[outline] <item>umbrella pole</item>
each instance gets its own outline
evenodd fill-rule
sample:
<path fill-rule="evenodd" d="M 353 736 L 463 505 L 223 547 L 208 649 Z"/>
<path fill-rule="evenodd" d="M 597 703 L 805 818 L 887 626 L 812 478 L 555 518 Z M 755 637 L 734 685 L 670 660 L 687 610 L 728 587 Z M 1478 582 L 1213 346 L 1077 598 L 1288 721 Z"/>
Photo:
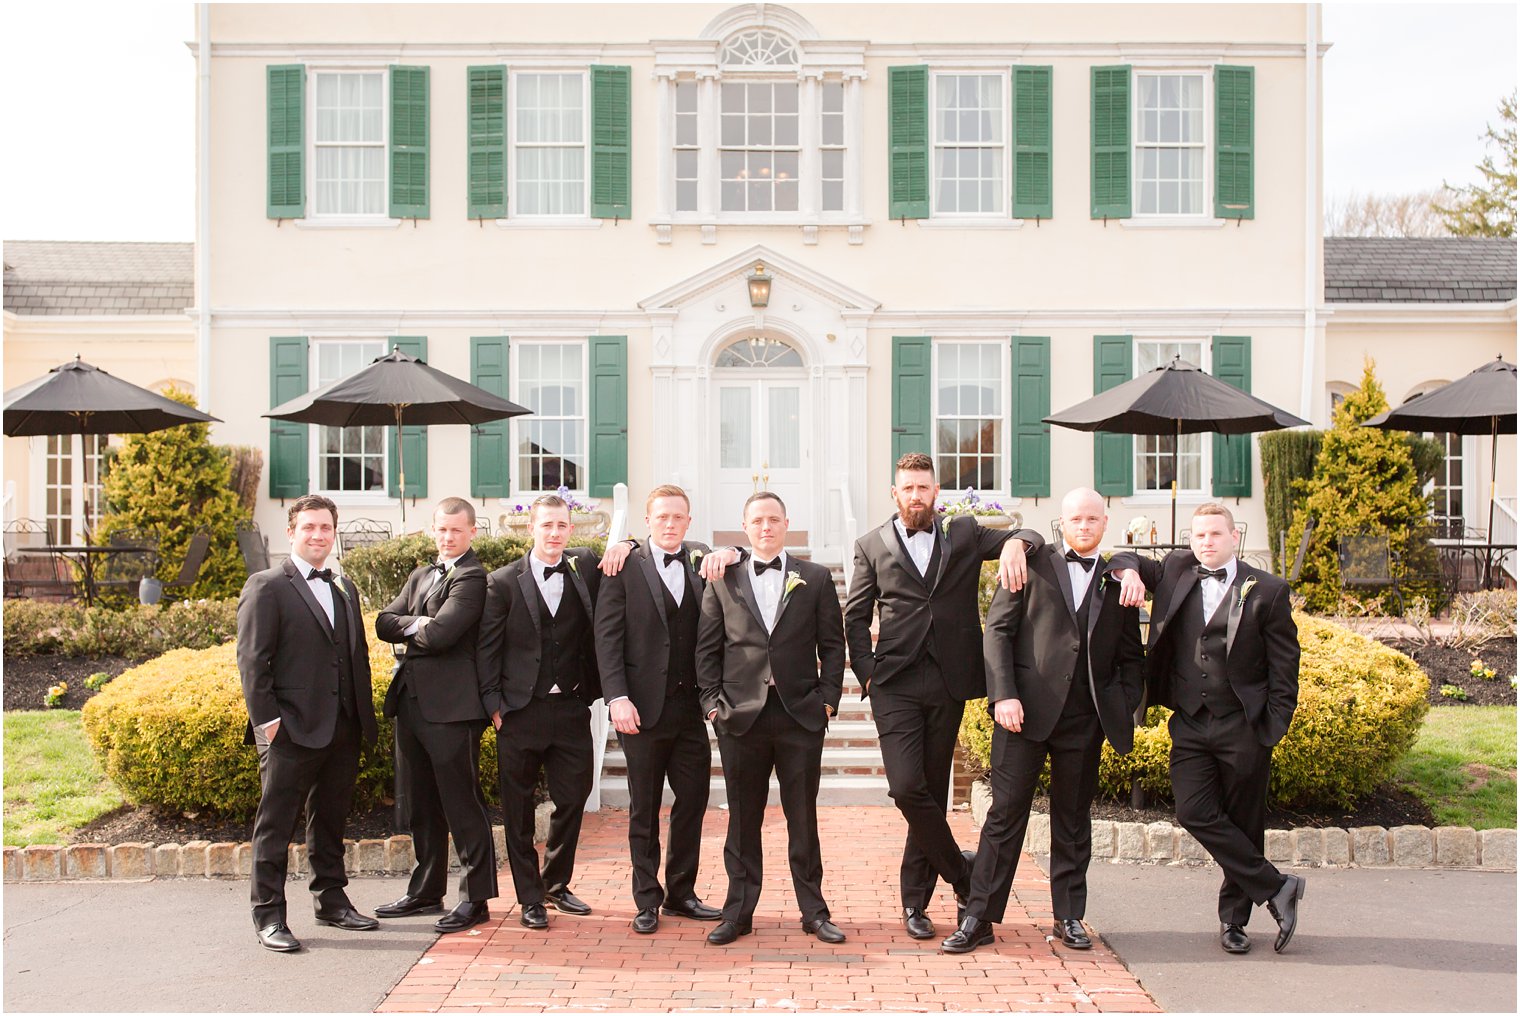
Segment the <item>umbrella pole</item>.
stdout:
<path fill-rule="evenodd" d="M 1173 479 L 1171 485 L 1171 526 L 1166 543 L 1173 543 L 1176 539 L 1178 531 L 1176 526 L 1177 518 L 1177 505 L 1179 470 L 1179 461 L 1181 430 L 1181 418 L 1176 420 L 1173 454 Z"/>
<path fill-rule="evenodd" d="M 1495 512 L 1497 455 L 1498 417 L 1494 415 L 1491 419 L 1491 459 L 1490 482 L 1490 508 L 1486 533 L 1486 540 L 1491 546 L 1494 542 L 1493 525 Z M 1491 549 L 1485 556 L 1485 566 L 1484 585 L 1485 589 L 1492 588 L 1493 551 Z"/>
<path fill-rule="evenodd" d="M 398 489 L 400 496 L 401 524 L 401 535 L 405 536 L 406 512 L 406 506 L 405 502 L 406 494 L 404 455 L 404 443 L 401 426 L 402 418 L 402 406 L 398 404 L 394 406 L 396 421 L 396 435 L 398 458 Z"/>

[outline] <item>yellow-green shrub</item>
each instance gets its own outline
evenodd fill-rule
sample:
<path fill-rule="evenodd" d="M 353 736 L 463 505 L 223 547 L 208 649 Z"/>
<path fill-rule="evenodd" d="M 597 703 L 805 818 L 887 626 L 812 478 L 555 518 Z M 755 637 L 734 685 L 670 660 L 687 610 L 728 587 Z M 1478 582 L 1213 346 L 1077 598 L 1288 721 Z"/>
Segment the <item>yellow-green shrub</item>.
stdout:
<path fill-rule="evenodd" d="M 87 739 L 105 771 L 130 802 L 181 811 L 208 811 L 240 818 L 252 817 L 260 794 L 256 751 L 243 743 L 247 715 L 237 669 L 234 642 L 203 650 L 178 649 L 124 672 L 84 705 L 83 724 Z M 374 707 L 380 729 L 377 744 L 362 751 L 354 809 L 366 810 L 390 795 L 394 778 L 392 725 L 380 712 L 394 665 L 389 645 L 370 639 Z M 486 731 L 480 755 L 481 780 L 489 801 L 498 799 L 494 730 Z M 366 627 L 373 632 L 373 615 L 366 617 Z"/>
<path fill-rule="evenodd" d="M 1276 804 L 1304 806 L 1349 806 L 1388 779 L 1400 757 L 1413 745 L 1428 708 L 1428 678 L 1410 658 L 1346 628 L 1311 616 L 1296 614 L 1302 654 L 1298 703 L 1290 730 L 1274 751 L 1271 796 Z M 1132 779 L 1138 777 L 1151 798 L 1171 799 L 1168 765 L 1170 742 L 1166 724 L 1171 711 L 1156 706 L 1148 711 L 1145 726 L 1136 729 L 1134 751 L 1120 757 L 1105 741 L 1100 764 L 1100 795 L 1127 801 Z M 989 765 L 992 725 L 984 698 L 967 703 L 960 738 L 973 765 L 985 769 Z"/>

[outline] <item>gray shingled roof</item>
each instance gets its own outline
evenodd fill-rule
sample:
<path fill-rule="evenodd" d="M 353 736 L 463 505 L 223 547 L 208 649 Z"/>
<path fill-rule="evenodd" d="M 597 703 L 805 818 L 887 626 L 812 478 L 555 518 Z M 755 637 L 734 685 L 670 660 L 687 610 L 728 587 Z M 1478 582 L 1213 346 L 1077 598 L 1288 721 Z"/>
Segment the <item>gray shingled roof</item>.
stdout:
<path fill-rule="evenodd" d="M 19 315 L 158 315 L 181 314 L 194 304 L 193 243 L 64 242 L 60 241 L 5 241 L 3 308 Z"/>
<path fill-rule="evenodd" d="M 1325 261 L 1324 297 L 1327 302 L 1505 302 L 1516 299 L 1516 240 L 1457 237 L 1408 238 L 1326 237 L 1324 241 Z"/>

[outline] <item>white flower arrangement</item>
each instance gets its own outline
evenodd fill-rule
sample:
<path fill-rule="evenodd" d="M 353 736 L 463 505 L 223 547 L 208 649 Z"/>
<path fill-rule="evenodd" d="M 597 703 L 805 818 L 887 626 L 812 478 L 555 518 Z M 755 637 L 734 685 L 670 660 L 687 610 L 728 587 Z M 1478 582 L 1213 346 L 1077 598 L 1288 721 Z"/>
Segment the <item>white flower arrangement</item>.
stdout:
<path fill-rule="evenodd" d="M 788 572 L 783 591 L 783 596 L 788 596 L 799 586 L 803 586 L 808 583 L 798 574 L 794 572 Z"/>
<path fill-rule="evenodd" d="M 1127 525 L 1125 531 L 1131 543 L 1140 542 L 1151 533 L 1155 525 L 1151 519 L 1142 515 L 1134 517 Z"/>

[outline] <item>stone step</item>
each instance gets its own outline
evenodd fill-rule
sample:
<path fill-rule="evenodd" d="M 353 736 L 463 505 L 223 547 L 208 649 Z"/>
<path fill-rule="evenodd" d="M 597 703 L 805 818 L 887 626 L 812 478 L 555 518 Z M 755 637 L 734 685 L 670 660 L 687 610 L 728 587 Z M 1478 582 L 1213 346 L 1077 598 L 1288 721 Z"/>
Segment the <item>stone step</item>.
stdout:
<path fill-rule="evenodd" d="M 892 805 L 885 776 L 838 775 L 825 772 L 820 781 L 818 804 L 826 806 L 843 806 L 852 805 L 888 807 Z M 604 807 L 627 808 L 629 800 L 626 775 L 603 775 L 601 786 L 601 802 Z M 726 808 L 727 800 L 725 786 L 720 776 L 711 783 L 709 809 Z M 778 785 L 773 775 L 770 785 L 769 805 L 780 804 Z M 673 799 L 668 787 L 664 793 L 663 805 L 670 805 Z"/>
<path fill-rule="evenodd" d="M 879 747 L 878 734 L 874 723 L 869 716 L 850 718 L 841 713 L 841 717 L 834 720 L 829 724 L 824 745 L 825 755 L 832 749 L 874 749 Z M 609 728 L 606 752 L 609 758 L 613 752 L 621 752 L 621 747 L 617 734 Z M 715 755 L 718 750 L 716 736 L 710 729 L 709 740 Z"/>
<path fill-rule="evenodd" d="M 832 775 L 857 776 L 885 776 L 880 749 L 874 746 L 870 748 L 843 748 L 825 749 L 821 762 L 821 772 L 826 777 Z M 609 777 L 627 775 L 626 760 L 621 750 L 609 750 L 604 758 L 603 767 L 604 783 Z M 722 781 L 722 769 L 720 756 L 715 749 L 712 761 L 711 774 L 715 782 Z"/>

